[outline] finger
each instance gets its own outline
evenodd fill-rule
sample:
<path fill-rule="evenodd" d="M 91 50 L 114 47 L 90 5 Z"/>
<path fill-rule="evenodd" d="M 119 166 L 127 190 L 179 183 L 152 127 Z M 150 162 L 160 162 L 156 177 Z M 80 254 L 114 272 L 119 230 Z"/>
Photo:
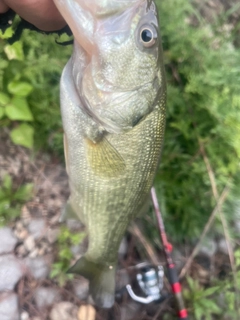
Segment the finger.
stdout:
<path fill-rule="evenodd" d="M 4 12 L 8 11 L 9 8 L 4 1 L 0 0 L 0 14 L 2 13 L 6 13 Z"/>
<path fill-rule="evenodd" d="M 21 17 L 34 25 L 41 30 L 45 31 L 49 31 L 58 30 L 64 27 L 66 23 L 57 9 L 52 0 L 20 0 L 22 1 L 16 0 L 5 0 L 5 4 L 11 8 Z"/>

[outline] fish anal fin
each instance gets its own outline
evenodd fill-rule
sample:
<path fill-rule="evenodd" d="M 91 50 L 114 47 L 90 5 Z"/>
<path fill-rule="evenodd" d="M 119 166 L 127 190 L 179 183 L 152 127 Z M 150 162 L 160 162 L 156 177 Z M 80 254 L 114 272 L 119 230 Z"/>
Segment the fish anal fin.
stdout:
<path fill-rule="evenodd" d="M 102 177 L 109 178 L 116 177 L 124 173 L 126 166 L 125 161 L 119 153 L 110 143 L 104 136 L 99 142 L 95 143 L 88 139 L 86 139 L 87 149 L 87 155 L 89 164 L 95 174 Z"/>

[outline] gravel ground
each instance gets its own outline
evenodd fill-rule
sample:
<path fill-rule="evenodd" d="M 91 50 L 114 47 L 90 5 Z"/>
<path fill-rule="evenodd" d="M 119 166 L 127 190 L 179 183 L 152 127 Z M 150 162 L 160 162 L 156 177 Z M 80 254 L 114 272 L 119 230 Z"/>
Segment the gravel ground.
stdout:
<path fill-rule="evenodd" d="M 142 305 L 130 299 L 127 293 L 120 294 L 122 288 L 131 283 L 136 290 L 133 279 L 136 275 L 131 267 L 146 259 L 147 255 L 139 244 L 142 240 L 143 234 L 137 237 L 130 234 L 124 238 L 119 250 L 119 270 L 117 274 L 117 287 L 118 293 L 114 307 L 108 311 L 96 309 L 91 306 L 88 294 L 88 281 L 81 277 L 77 277 L 61 286 L 49 277 L 52 265 L 56 261 L 58 249 L 56 243 L 60 228 L 59 219 L 62 208 L 69 194 L 67 178 L 64 167 L 53 157 L 43 154 L 33 155 L 24 148 L 12 144 L 8 138 L 7 131 L 0 134 L 0 182 L 6 173 L 11 174 L 14 190 L 26 183 L 32 182 L 34 186 L 33 197 L 19 208 L 19 217 L 11 221 L 8 226 L 0 228 L 0 320 L 89 320 L 93 319 L 126 320 L 143 319 L 141 320 L 161 319 L 165 311 L 175 314 L 172 297 L 168 297 L 162 304 L 156 304 Z M 194 261 L 190 271 L 191 276 L 198 279 L 203 285 L 207 284 L 212 276 L 222 272 L 227 274 L 230 270 L 226 246 L 224 239 L 217 240 L 210 238 L 203 243 L 200 253 Z M 174 258 L 179 272 L 192 248 L 176 247 L 174 253 Z M 71 247 L 74 261 L 82 255 L 86 249 L 86 243 Z M 71 220 L 66 225 L 74 232 L 83 232 L 83 226 Z M 163 290 L 163 295 L 168 296 L 170 291 L 167 283 Z M 161 264 L 166 264 L 163 257 L 159 251 L 157 256 Z"/>
<path fill-rule="evenodd" d="M 32 155 L 29 151 L 22 147 L 13 145 L 9 140 L 7 132 L 2 132 L 0 136 L 0 182 L 6 174 L 12 175 L 13 187 L 16 191 L 20 185 L 32 182 L 34 186 L 33 197 L 19 208 L 19 217 L 9 222 L 8 226 L 0 227 L 0 266 L 0 320 L 42 320 L 46 319 L 55 320 L 117 319 L 121 320 L 140 319 L 150 319 L 143 306 L 130 300 L 126 293 L 118 301 L 111 310 L 96 310 L 88 304 L 88 282 L 82 276 L 67 282 L 63 287 L 49 277 L 51 267 L 57 256 L 57 248 L 56 243 L 60 228 L 59 217 L 63 206 L 69 194 L 67 178 L 64 167 L 56 159 L 45 154 Z M 123 268 L 139 262 L 139 254 L 135 252 L 135 240 L 129 236 L 128 240 L 124 238 L 119 251 L 119 266 L 120 270 L 117 275 L 117 288 L 121 289 L 131 281 L 131 274 Z M 72 246 L 73 261 L 85 252 L 86 245 Z M 72 221 L 67 221 L 67 226 L 74 232 L 83 232 L 83 226 Z M 157 308 L 153 308 L 150 314 L 157 312 Z M 89 313 L 86 319 L 85 314 L 87 309 Z"/>

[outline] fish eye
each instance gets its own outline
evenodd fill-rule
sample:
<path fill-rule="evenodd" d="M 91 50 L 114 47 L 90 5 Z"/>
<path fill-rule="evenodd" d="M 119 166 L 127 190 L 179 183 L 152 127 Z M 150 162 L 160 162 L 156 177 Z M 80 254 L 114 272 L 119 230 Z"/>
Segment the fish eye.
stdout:
<path fill-rule="evenodd" d="M 141 29 L 140 34 L 140 39 L 142 43 L 145 47 L 150 47 L 154 45 L 156 41 L 156 39 L 155 39 L 153 31 L 149 28 L 147 27 L 145 27 Z"/>

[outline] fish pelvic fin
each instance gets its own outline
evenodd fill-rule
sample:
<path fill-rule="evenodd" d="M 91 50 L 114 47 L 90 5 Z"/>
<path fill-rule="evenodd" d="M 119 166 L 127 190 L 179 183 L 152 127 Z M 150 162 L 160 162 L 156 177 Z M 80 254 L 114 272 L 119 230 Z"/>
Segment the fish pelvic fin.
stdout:
<path fill-rule="evenodd" d="M 109 266 L 99 264 L 89 260 L 84 256 L 77 261 L 66 273 L 72 273 L 79 274 L 83 276 L 89 280 L 89 292 L 93 299 L 96 305 L 101 308 L 110 308 L 113 306 L 115 298 L 115 275 L 116 267 L 115 265 Z"/>
<path fill-rule="evenodd" d="M 126 166 L 125 161 L 116 149 L 111 144 L 104 136 L 100 141 L 95 143 L 88 139 L 86 139 L 87 149 L 87 154 L 89 163 L 94 173 L 99 176 L 105 178 L 113 178 L 118 176 L 124 173 Z"/>

